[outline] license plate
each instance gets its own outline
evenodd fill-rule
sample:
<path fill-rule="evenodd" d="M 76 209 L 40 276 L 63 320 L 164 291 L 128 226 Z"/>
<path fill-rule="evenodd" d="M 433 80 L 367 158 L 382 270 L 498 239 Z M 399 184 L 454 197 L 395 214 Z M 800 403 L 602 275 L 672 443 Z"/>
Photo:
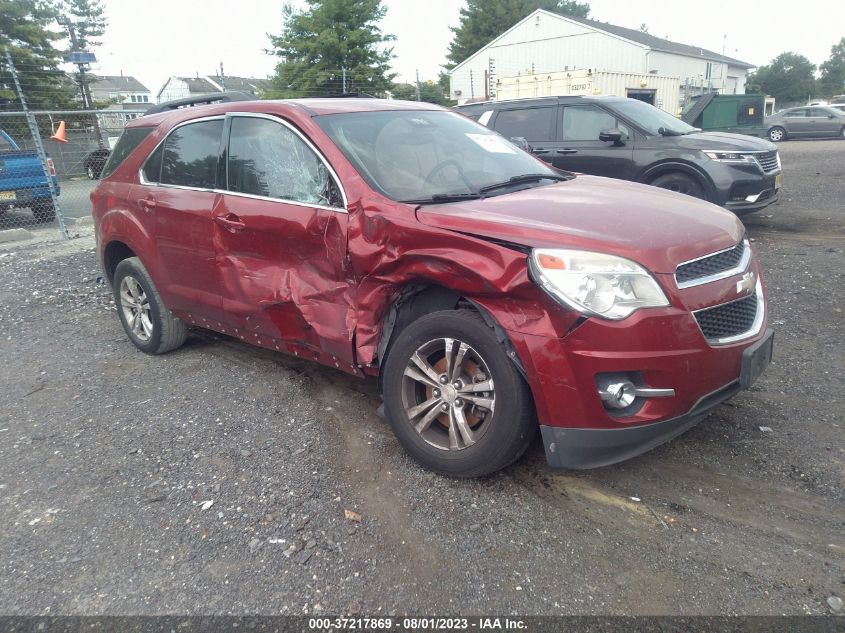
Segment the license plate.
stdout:
<path fill-rule="evenodd" d="M 760 377 L 772 359 L 773 349 L 773 330 L 768 330 L 762 339 L 748 348 L 743 352 L 741 369 L 740 382 L 742 388 L 748 388 Z"/>
<path fill-rule="evenodd" d="M 5 192 L 0 192 L 0 200 L 11 201 L 17 200 L 16 199 L 16 192 L 12 191 L 9 191 Z"/>
<path fill-rule="evenodd" d="M 782 174 L 777 174 L 775 178 L 775 188 L 776 190 L 782 187 Z"/>

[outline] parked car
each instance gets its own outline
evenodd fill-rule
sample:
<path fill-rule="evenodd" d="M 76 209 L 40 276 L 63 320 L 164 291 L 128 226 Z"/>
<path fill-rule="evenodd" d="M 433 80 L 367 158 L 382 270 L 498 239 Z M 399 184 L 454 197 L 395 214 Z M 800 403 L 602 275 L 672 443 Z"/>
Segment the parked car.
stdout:
<path fill-rule="evenodd" d="M 792 138 L 845 137 L 845 112 L 833 106 L 806 106 L 786 109 L 765 118 L 768 138 L 774 143 Z"/>
<path fill-rule="evenodd" d="M 703 199 L 738 213 L 758 211 L 776 200 L 783 179 L 777 147 L 765 140 L 743 135 L 718 132 L 702 132 L 654 106 L 635 99 L 615 97 L 582 97 L 574 96 L 502 101 L 460 106 L 458 110 L 510 139 L 524 138 L 534 154 L 559 169 L 644 183 Z"/>
<path fill-rule="evenodd" d="M 707 202 L 652 187 L 602 178 L 561 174 L 483 126 L 437 105 L 369 99 L 307 99 L 294 101 L 239 102 L 187 108 L 139 118 L 128 124 L 91 195 L 99 256 L 116 301 L 118 315 L 131 342 L 144 353 L 161 354 L 183 345 L 190 327 L 208 328 L 258 346 L 313 360 L 356 376 L 377 378 L 384 400 L 384 413 L 404 448 L 426 468 L 454 476 L 477 476 L 501 469 L 520 457 L 540 429 L 550 465 L 579 469 L 607 465 L 639 454 L 689 429 L 714 407 L 753 383 L 770 361 L 772 346 L 760 265 L 737 217 Z"/>
<path fill-rule="evenodd" d="M 829 107 L 835 108 L 840 111 L 845 112 L 845 103 L 833 103 L 829 105 L 831 106 Z"/>
<path fill-rule="evenodd" d="M 10 208 L 29 208 L 37 222 L 47 223 L 55 220 L 55 211 L 51 196 L 49 182 L 44 172 L 38 153 L 21 150 L 14 140 L 4 130 L 0 130 L 0 215 Z M 47 167 L 57 193 L 60 191 L 53 161 L 47 158 Z"/>
<path fill-rule="evenodd" d="M 83 161 L 83 167 L 89 179 L 94 180 L 100 178 L 101 174 L 111 152 L 111 150 L 107 148 L 100 148 L 88 154 Z"/>

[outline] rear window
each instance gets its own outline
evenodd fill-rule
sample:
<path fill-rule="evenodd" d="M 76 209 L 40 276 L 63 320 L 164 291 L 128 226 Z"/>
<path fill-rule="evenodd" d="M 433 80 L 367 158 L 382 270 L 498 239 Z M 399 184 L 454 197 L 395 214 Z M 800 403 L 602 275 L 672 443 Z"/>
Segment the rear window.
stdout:
<path fill-rule="evenodd" d="M 554 128 L 556 107 L 535 108 L 512 110 L 501 110 L 495 120 L 494 126 L 496 131 L 506 138 L 524 138 L 528 141 L 554 141 Z"/>
<path fill-rule="evenodd" d="M 215 188 L 217 165 L 224 120 L 218 119 L 187 124 L 177 128 L 166 138 L 162 159 L 160 183 L 197 188 Z"/>
<path fill-rule="evenodd" d="M 125 129 L 118 140 L 105 165 L 101 174 L 101 178 L 105 178 L 112 174 L 115 170 L 137 147 L 152 131 L 155 128 L 149 127 L 135 127 Z"/>

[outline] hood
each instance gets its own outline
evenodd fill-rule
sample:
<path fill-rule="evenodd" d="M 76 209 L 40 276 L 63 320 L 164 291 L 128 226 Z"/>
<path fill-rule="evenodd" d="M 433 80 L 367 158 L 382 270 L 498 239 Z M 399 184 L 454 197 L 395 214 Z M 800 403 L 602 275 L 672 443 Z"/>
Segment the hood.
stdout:
<path fill-rule="evenodd" d="M 731 247 L 741 239 L 745 229 L 735 215 L 707 202 L 658 188 L 612 179 L 589 176 L 579 176 L 573 180 L 478 200 L 420 207 L 417 213 L 418 220 L 428 226 L 535 247 L 567 247 L 608 253 L 631 259 L 656 273 L 673 273 L 679 263 Z"/>
<path fill-rule="evenodd" d="M 697 132 L 675 137 L 668 137 L 680 147 L 690 149 L 736 151 L 773 151 L 777 149 L 776 145 L 767 140 L 746 135 L 720 132 Z"/>

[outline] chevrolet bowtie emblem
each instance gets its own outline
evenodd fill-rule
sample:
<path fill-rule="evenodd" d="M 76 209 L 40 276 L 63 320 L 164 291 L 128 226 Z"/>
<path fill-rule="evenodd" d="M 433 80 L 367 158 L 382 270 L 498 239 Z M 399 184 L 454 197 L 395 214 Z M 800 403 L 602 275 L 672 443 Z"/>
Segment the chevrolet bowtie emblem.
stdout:
<path fill-rule="evenodd" d="M 736 290 L 737 294 L 741 294 L 744 291 L 753 291 L 756 286 L 756 276 L 754 272 L 748 272 L 743 275 L 741 280 L 736 283 Z"/>

